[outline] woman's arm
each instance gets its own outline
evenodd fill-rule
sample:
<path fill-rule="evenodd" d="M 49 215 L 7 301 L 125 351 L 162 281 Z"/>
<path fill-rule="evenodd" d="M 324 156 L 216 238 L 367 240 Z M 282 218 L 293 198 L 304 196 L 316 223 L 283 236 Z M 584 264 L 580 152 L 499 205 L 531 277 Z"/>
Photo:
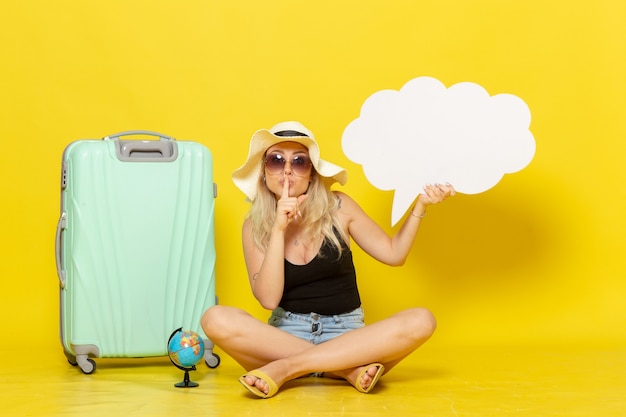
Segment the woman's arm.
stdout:
<path fill-rule="evenodd" d="M 282 194 L 277 203 L 276 215 L 267 248 L 264 253 L 255 243 L 253 237 L 252 222 L 249 218 L 244 222 L 242 236 L 244 255 L 248 272 L 250 284 L 254 295 L 263 307 L 269 310 L 275 309 L 279 304 L 283 294 L 284 286 L 285 231 L 287 227 L 299 214 L 299 206 L 306 198 L 306 194 L 298 197 L 289 197 L 289 181 L 285 180 L 283 186 Z"/>
<path fill-rule="evenodd" d="M 244 255 L 250 283 L 253 294 L 263 307 L 269 310 L 272 310 L 277 307 L 282 297 L 284 286 L 284 231 L 273 229 L 267 249 L 265 253 L 258 248 L 254 242 L 252 230 L 252 221 L 249 219 L 244 222 L 242 236 Z"/>
<path fill-rule="evenodd" d="M 392 238 L 376 223 L 369 217 L 353 199 L 344 194 L 340 194 L 342 201 L 342 206 L 341 210 L 348 223 L 348 231 L 353 240 L 369 255 L 383 263 L 394 266 L 403 265 L 413 244 L 427 206 L 438 203 L 455 194 L 454 188 L 450 185 L 430 185 L 425 188 L 425 193 L 421 194 L 398 232 Z"/>

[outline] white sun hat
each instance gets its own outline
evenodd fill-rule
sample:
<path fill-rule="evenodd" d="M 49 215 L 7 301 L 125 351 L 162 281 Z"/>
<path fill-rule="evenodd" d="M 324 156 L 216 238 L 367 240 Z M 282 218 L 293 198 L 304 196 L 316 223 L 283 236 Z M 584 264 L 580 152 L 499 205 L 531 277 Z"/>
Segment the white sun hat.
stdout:
<path fill-rule="evenodd" d="M 330 183 L 338 182 L 343 186 L 347 180 L 347 174 L 346 170 L 334 164 L 320 158 L 320 149 L 311 132 L 299 122 L 293 121 L 285 121 L 277 124 L 269 129 L 261 129 L 255 132 L 251 138 L 248 156 L 246 162 L 231 175 L 236 186 L 253 202 L 256 197 L 258 180 L 266 150 L 270 147 L 281 142 L 295 142 L 304 145 L 307 149 L 313 166 L 318 175 L 330 179 Z"/>

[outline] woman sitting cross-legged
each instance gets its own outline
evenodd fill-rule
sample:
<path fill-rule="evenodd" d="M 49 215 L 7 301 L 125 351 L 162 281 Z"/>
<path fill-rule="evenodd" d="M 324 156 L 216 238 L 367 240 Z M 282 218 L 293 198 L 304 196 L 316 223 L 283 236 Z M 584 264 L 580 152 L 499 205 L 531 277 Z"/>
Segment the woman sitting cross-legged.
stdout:
<path fill-rule="evenodd" d="M 251 207 L 242 229 L 243 250 L 252 292 L 261 305 L 273 313 L 266 324 L 240 309 L 219 304 L 209 308 L 202 317 L 202 328 L 212 341 L 248 371 L 239 379 L 243 386 L 258 397 L 272 397 L 286 381 L 312 374 L 346 380 L 362 393 L 370 392 L 382 376 L 429 339 L 437 326 L 433 315 L 424 308 L 412 308 L 365 326 L 350 245 L 352 241 L 377 260 L 389 265 L 402 265 L 412 246 L 427 206 L 438 203 L 455 194 L 454 188 L 448 184 L 427 185 L 397 233 L 391 237 L 365 213 L 355 201 L 344 193 L 329 189 L 334 182 L 345 184 L 348 175 L 344 169 L 320 158 L 320 150 L 311 132 L 298 122 L 283 122 L 268 130 L 259 130 L 252 136 L 247 162 L 233 173 L 233 180 L 251 201 Z"/>

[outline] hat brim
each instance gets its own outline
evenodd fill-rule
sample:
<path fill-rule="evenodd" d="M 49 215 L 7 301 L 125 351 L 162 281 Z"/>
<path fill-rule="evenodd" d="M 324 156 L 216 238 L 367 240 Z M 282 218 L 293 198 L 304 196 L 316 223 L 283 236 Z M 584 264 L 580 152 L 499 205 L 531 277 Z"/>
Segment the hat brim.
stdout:
<path fill-rule="evenodd" d="M 242 166 L 233 172 L 232 177 L 233 181 L 238 188 L 252 201 L 256 198 L 257 186 L 257 181 L 261 171 L 262 161 L 264 154 L 268 148 L 278 143 L 285 142 L 293 142 L 300 143 L 308 149 L 309 157 L 316 172 L 321 176 L 331 180 L 330 183 L 337 182 L 344 186 L 347 180 L 347 172 L 341 167 L 320 158 L 320 152 L 318 144 L 313 137 L 305 136 L 278 136 L 274 134 L 267 129 L 260 129 L 254 133 L 251 139 L 247 160 Z"/>

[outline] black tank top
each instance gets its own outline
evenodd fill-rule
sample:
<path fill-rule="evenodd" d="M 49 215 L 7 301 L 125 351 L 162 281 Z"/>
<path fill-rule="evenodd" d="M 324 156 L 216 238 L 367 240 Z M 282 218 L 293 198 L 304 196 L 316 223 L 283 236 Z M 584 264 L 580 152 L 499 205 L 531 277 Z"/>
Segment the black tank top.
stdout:
<path fill-rule="evenodd" d="M 288 311 L 307 314 L 312 312 L 324 315 L 336 315 L 352 311 L 360 306 L 361 302 L 357 286 L 352 254 L 349 248 L 342 242 L 342 256 L 338 259 L 338 250 L 329 242 L 325 240 L 318 255 L 310 262 L 304 265 L 294 265 L 285 259 L 285 286 L 282 298 L 279 306 Z"/>

